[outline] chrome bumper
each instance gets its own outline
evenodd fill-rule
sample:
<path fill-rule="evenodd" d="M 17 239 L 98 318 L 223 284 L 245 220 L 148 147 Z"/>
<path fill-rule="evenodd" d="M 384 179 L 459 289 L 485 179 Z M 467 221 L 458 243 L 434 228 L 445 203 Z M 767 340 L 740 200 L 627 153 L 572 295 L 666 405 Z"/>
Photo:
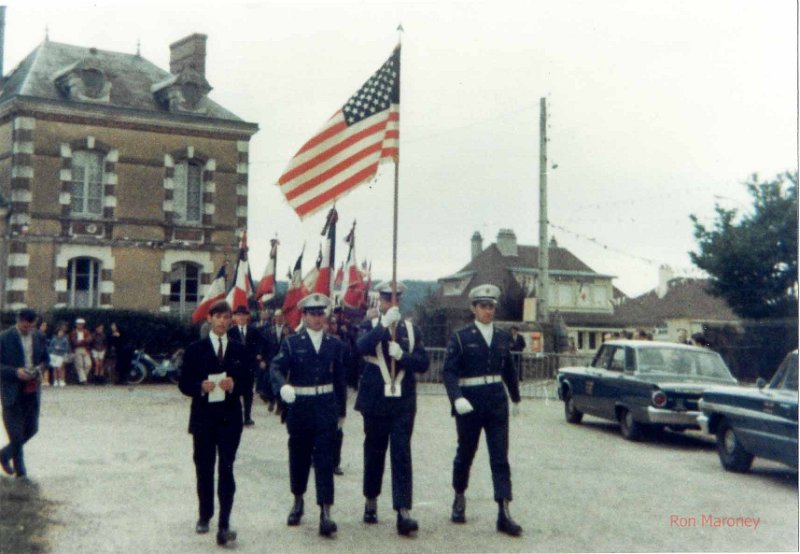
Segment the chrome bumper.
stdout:
<path fill-rule="evenodd" d="M 703 432 L 707 434 L 710 433 L 709 428 L 709 419 L 705 414 L 701 414 L 697 416 L 697 422 Z"/>
<path fill-rule="evenodd" d="M 653 407 L 647 407 L 647 419 L 649 423 L 698 427 L 698 417 L 702 413 L 698 411 L 686 411 L 678 412 L 671 410 L 660 409 Z"/>

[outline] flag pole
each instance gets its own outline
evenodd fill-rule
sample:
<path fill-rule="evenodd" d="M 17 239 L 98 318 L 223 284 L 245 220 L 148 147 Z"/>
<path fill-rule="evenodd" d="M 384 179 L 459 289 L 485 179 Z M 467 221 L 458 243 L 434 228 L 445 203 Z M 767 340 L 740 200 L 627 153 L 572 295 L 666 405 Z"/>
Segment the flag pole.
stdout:
<path fill-rule="evenodd" d="M 394 163 L 394 195 L 393 218 L 393 237 L 392 272 L 392 305 L 397 307 L 397 255 L 398 233 L 398 210 L 399 188 L 399 153 L 395 156 Z M 390 370 L 392 391 L 394 391 L 396 374 L 396 360 L 392 357 Z M 398 34 L 398 49 L 402 45 L 403 24 L 399 24 L 397 28 Z M 396 329 L 397 325 L 392 325 L 391 334 L 392 341 L 396 340 Z M 399 151 L 399 118 L 398 120 L 398 153 Z M 400 75 L 398 71 L 398 80 L 400 79 Z"/>

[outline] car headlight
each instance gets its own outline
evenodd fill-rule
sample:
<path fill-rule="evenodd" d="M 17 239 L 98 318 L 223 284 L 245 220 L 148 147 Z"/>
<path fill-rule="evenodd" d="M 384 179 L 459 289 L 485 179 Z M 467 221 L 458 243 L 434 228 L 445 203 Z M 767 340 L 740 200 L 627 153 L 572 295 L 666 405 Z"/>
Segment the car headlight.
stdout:
<path fill-rule="evenodd" d="M 651 398 L 652 402 L 655 407 L 662 408 L 666 406 L 667 402 L 667 396 L 662 390 L 657 390 L 652 393 Z"/>

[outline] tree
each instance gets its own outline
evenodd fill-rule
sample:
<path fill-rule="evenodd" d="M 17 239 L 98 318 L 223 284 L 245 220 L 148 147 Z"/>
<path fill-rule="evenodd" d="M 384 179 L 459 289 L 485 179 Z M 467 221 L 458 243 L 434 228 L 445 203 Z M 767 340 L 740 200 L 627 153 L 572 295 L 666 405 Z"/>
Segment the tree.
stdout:
<path fill-rule="evenodd" d="M 699 252 L 689 252 L 693 263 L 710 275 L 710 294 L 724 298 L 739 317 L 755 319 L 778 317 L 798 317 L 798 173 L 787 172 L 771 181 L 760 182 L 755 174 L 745 184 L 753 200 L 752 212 L 739 215 L 736 209 L 727 210 L 715 204 L 716 219 L 711 230 L 700 223 L 695 215 L 690 216 L 694 226 L 694 235 L 698 242 Z"/>

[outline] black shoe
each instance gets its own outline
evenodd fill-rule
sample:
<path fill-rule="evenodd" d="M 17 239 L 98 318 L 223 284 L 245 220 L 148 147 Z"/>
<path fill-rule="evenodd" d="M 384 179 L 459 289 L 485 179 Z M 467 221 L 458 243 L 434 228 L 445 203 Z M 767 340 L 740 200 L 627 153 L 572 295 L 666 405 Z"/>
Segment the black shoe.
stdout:
<path fill-rule="evenodd" d="M 337 532 L 337 526 L 335 522 L 330 518 L 330 507 L 327 505 L 323 505 L 321 509 L 320 518 L 319 531 L 319 535 L 328 537 Z"/>
<path fill-rule="evenodd" d="M 377 507 L 377 501 L 368 499 L 365 505 L 364 513 L 363 518 L 364 523 L 371 524 L 378 524 Z"/>
<path fill-rule="evenodd" d="M 511 517 L 508 506 L 508 500 L 499 501 L 499 509 L 497 523 L 497 531 L 513 536 L 520 536 L 523 530 L 521 526 L 516 523 Z"/>
<path fill-rule="evenodd" d="M 456 493 L 452 508 L 451 517 L 451 521 L 454 523 L 466 523 L 465 512 L 466 504 L 465 497 L 463 493 Z"/>
<path fill-rule="evenodd" d="M 287 526 L 295 526 L 299 525 L 304 512 L 304 503 L 302 497 L 296 497 L 294 504 L 287 518 Z"/>
<path fill-rule="evenodd" d="M 336 466 L 333 471 L 334 474 L 340 476 L 344 474 L 343 470 L 338 466 Z"/>
<path fill-rule="evenodd" d="M 418 525 L 417 521 L 412 518 L 408 516 L 404 516 L 398 511 L 397 522 L 397 533 L 404 536 L 408 536 L 417 531 L 418 531 Z"/>
<path fill-rule="evenodd" d="M 209 532 L 209 521 L 204 519 L 199 519 L 196 524 L 195 530 L 197 534 L 204 534 Z"/>
<path fill-rule="evenodd" d="M 275 408 L 275 404 L 274 400 L 270 400 L 269 402 L 268 400 L 268 412 L 273 412 Z M 265 400 L 266 402 L 266 397 Z"/>
<path fill-rule="evenodd" d="M 27 473 L 25 465 L 24 460 L 21 454 L 18 456 L 14 457 L 13 462 L 16 477 L 23 478 L 27 476 Z"/>
<path fill-rule="evenodd" d="M 247 418 L 244 422 L 244 425 L 247 426 L 252 426 L 256 423 L 251 418 Z"/>
<path fill-rule="evenodd" d="M 223 546 L 230 542 L 235 542 L 237 538 L 237 534 L 236 530 L 230 529 L 219 529 L 216 536 L 216 541 L 218 545 Z"/>
<path fill-rule="evenodd" d="M 3 471 L 10 475 L 14 475 L 14 470 L 10 462 L 10 456 L 6 449 L 2 449 L 0 452 L 0 464 L 2 467 Z"/>

